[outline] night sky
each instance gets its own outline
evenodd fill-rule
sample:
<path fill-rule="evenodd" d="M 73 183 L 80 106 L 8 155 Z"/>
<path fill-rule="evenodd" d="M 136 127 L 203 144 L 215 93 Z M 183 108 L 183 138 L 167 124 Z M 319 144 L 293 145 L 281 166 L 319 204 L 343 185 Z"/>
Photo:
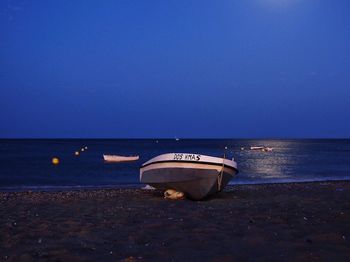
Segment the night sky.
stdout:
<path fill-rule="evenodd" d="M 135 0 L 95 1 L 18 1 L 0 0 L 0 138 L 175 138 L 293 138 L 350 137 L 350 0 L 208 0 L 140 1 Z"/>

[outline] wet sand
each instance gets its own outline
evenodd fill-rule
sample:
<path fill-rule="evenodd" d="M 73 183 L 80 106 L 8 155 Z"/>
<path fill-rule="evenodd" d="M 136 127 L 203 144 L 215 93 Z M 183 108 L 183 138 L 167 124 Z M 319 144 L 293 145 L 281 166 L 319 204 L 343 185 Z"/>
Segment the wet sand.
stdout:
<path fill-rule="evenodd" d="M 186 200 L 175 201 L 163 199 L 161 192 L 137 189 L 113 189 L 57 192 L 0 192 L 0 261 L 116 261 L 120 260 L 135 261 L 149 260 L 174 261 L 327 261 L 350 261 L 350 182 L 315 182 L 313 183 L 253 185 L 243 185 L 225 188 L 225 191 L 205 201 L 197 202 Z"/>

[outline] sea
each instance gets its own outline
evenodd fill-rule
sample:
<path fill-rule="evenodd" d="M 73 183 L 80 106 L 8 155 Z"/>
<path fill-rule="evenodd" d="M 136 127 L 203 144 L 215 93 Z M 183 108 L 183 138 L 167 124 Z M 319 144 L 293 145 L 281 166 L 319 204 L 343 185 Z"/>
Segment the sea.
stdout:
<path fill-rule="evenodd" d="M 0 191 L 45 190 L 54 190 L 121 187 L 144 187 L 139 181 L 139 169 L 141 164 L 156 156 L 164 153 L 193 153 L 221 157 L 234 158 L 238 165 L 239 173 L 229 184 L 244 184 L 281 183 L 313 181 L 350 180 L 350 139 L 308 139 L 286 140 L 274 139 L 270 140 L 248 139 L 8 139 L 1 139 L 0 144 Z M 139 155 L 140 159 L 136 162 L 122 163 L 104 163 L 103 154 L 130 155 Z M 267 152 L 248 150 L 252 146 L 265 146 L 274 148 L 272 152 Z M 55 165 L 51 162 L 54 157 L 59 158 L 59 164 Z M 79 156 L 75 155 L 76 150 L 80 152 Z M 81 151 L 86 146 L 87 150 Z"/>

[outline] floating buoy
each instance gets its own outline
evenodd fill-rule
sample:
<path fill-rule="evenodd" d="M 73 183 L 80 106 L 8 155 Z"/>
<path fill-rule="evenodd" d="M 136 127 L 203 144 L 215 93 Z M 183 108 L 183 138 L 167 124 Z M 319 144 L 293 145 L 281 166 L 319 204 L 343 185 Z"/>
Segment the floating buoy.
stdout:
<path fill-rule="evenodd" d="M 87 148 L 89 147 L 85 146 L 85 150 L 89 149 Z"/>
<path fill-rule="evenodd" d="M 52 160 L 52 164 L 57 165 L 59 164 L 59 159 L 55 157 L 53 157 Z"/>
<path fill-rule="evenodd" d="M 81 150 L 83 153 L 85 149 L 83 148 L 81 148 Z"/>
<path fill-rule="evenodd" d="M 80 152 L 79 154 L 79 151 L 75 151 L 75 156 L 79 156 Z"/>

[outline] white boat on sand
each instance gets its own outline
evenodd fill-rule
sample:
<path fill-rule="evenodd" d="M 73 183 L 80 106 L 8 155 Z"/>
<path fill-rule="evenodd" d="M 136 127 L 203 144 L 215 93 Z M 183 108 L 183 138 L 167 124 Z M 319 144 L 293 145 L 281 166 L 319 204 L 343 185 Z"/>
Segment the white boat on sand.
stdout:
<path fill-rule="evenodd" d="M 197 154 L 185 153 L 168 153 L 153 158 L 142 165 L 140 169 L 140 182 L 162 190 L 173 189 L 185 193 L 186 197 L 196 200 L 200 200 L 208 196 L 216 193 L 222 190 L 234 176 L 234 175 L 238 173 L 237 164 L 234 160 Z"/>
<path fill-rule="evenodd" d="M 122 162 L 137 161 L 139 158 L 139 156 L 128 156 L 112 155 L 105 155 L 105 154 L 103 155 L 104 161 L 109 162 Z"/>

